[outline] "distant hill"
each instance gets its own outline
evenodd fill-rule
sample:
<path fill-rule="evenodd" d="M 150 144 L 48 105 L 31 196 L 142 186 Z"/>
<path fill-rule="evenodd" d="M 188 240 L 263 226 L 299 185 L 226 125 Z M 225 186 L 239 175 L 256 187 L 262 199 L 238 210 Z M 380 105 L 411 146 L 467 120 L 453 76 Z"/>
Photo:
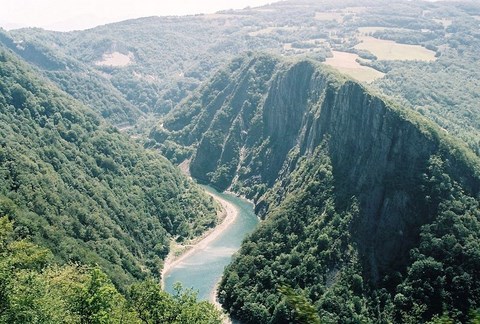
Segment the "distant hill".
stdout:
<path fill-rule="evenodd" d="M 0 41 L 6 47 L 13 51 L 25 60 L 35 66 L 60 88 L 79 100 L 113 124 L 135 123 L 143 114 L 139 109 L 126 100 L 123 96 L 110 82 L 107 77 L 70 56 L 66 55 L 57 49 L 48 47 L 41 41 L 33 39 L 19 42 L 15 40 L 9 35 L 0 31 Z"/>
<path fill-rule="evenodd" d="M 458 2 L 434 2 L 401 0 L 389 1 L 382 0 L 342 1 L 318 0 L 299 1 L 293 0 L 274 3 L 261 7 L 225 11 L 214 14 L 177 17 L 149 17 L 100 26 L 89 30 L 63 33 L 32 29 L 10 30 L 7 36 L 26 49 L 16 51 L 35 64 L 35 57 L 25 57 L 34 50 L 39 58 L 44 56 L 69 67 L 52 69 L 47 66 L 40 66 L 52 80 L 65 90 L 116 123 L 129 122 L 134 124 L 141 115 L 164 115 L 227 62 L 246 51 L 264 51 L 290 57 L 310 58 L 322 62 L 338 53 L 349 60 L 334 63 L 343 71 L 366 81 L 385 75 L 373 82 L 372 86 L 395 98 L 406 107 L 419 112 L 465 142 L 480 156 L 480 115 L 477 108 L 478 93 L 480 40 L 478 31 L 479 3 L 474 1 Z M 103 63 L 112 55 L 130 58 L 129 64 Z"/>
<path fill-rule="evenodd" d="M 152 137 L 167 147 L 186 146 L 193 150 L 190 169 L 193 176 L 223 189 L 227 188 L 254 200 L 257 212 L 266 219 L 255 233 L 244 242 L 241 250 L 227 270 L 219 288 L 219 300 L 233 316 L 247 323 L 276 323 L 295 320 L 296 312 L 278 290 L 287 285 L 312 304 L 326 322 L 372 321 L 424 321 L 445 313 L 464 322 L 470 309 L 479 307 L 478 249 L 480 221 L 480 158 L 429 121 L 373 93 L 362 85 L 348 79 L 313 61 L 284 60 L 266 55 L 250 54 L 235 60 L 169 114 L 152 133 Z"/>

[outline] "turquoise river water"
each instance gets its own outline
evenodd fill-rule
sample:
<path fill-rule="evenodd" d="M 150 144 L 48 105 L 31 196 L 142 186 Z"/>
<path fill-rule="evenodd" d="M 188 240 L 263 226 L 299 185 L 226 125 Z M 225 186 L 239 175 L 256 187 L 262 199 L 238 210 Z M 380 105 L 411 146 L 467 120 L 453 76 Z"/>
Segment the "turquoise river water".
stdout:
<path fill-rule="evenodd" d="M 176 282 L 180 282 L 184 288 L 192 288 L 198 292 L 198 299 L 203 300 L 210 300 L 216 285 L 221 278 L 225 266 L 229 264 L 233 255 L 240 247 L 241 243 L 247 234 L 251 233 L 258 223 L 258 219 L 254 213 L 253 206 L 250 202 L 232 195 L 218 192 L 212 188 L 207 186 L 201 186 L 207 191 L 214 193 L 234 205 L 238 209 L 239 214 L 235 221 L 218 236 L 203 248 L 194 252 L 187 257 L 165 274 L 164 283 L 165 290 L 173 294 L 173 286 Z"/>

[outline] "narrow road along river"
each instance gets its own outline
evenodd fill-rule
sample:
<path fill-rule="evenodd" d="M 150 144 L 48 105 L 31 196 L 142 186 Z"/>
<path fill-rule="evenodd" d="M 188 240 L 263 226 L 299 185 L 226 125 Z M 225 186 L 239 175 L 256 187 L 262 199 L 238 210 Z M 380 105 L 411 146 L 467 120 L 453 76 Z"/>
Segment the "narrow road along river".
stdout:
<path fill-rule="evenodd" d="M 258 219 L 254 213 L 252 204 L 245 200 L 232 195 L 218 192 L 212 188 L 207 186 L 201 186 L 228 211 L 224 224 L 220 224 L 218 230 L 214 230 L 211 234 L 194 246 L 186 255 L 175 262 L 163 273 L 163 279 L 164 289 L 168 292 L 173 293 L 173 285 L 177 282 L 181 282 L 184 288 L 192 288 L 198 291 L 198 298 L 201 300 L 208 300 L 214 302 L 214 293 L 216 284 L 220 281 L 225 266 L 229 264 L 232 256 L 240 247 L 242 241 L 246 235 L 253 231 L 258 223 Z"/>

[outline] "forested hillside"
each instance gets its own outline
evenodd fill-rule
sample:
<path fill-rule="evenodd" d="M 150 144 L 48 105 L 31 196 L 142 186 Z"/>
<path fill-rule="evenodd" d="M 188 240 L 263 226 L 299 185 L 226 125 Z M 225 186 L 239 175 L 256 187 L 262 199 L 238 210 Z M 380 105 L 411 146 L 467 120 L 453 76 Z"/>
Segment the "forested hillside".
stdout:
<path fill-rule="evenodd" d="M 97 264 L 121 290 L 136 280 L 151 276 L 157 277 L 168 252 L 170 238 L 190 238 L 198 235 L 216 224 L 216 212 L 213 202 L 164 158 L 153 152 L 146 151 L 113 128 L 105 124 L 96 113 L 56 88 L 8 51 L 2 48 L 0 54 L 0 214 L 9 217 L 15 224 L 15 238 L 27 238 L 51 250 L 56 261 L 92 265 Z"/>
<path fill-rule="evenodd" d="M 35 36 L 40 30 L 33 30 L 28 34 L 26 39 L 21 41 L 16 41 L 8 34 L 0 31 L 0 41 L 6 47 L 13 51 L 27 61 L 35 66 L 60 88 L 68 93 L 89 107 L 111 123 L 118 124 L 132 123 L 137 121 L 142 115 L 140 109 L 128 102 L 124 97 L 110 82 L 105 76 L 70 56 L 63 53 L 57 49 L 48 47 L 45 41 L 39 40 Z"/>
<path fill-rule="evenodd" d="M 271 56 L 250 54 L 235 60 L 181 105 L 171 112 L 152 133 L 152 137 L 167 147 L 177 147 L 172 152 L 192 151 L 190 170 L 195 177 L 224 189 L 228 188 L 255 200 L 257 212 L 266 219 L 255 233 L 245 241 L 240 252 L 226 271 L 219 290 L 220 301 L 233 316 L 249 323 L 276 323 L 295 320 L 296 313 L 278 290 L 291 288 L 315 307 L 323 322 L 390 322 L 422 322 L 447 313 L 455 320 L 466 321 L 470 311 L 479 307 L 480 293 L 478 266 L 480 211 L 480 161 L 474 153 L 427 120 L 372 93 L 364 87 L 312 61 L 286 61 Z"/>
<path fill-rule="evenodd" d="M 211 304 L 195 302 L 195 293 L 180 290 L 174 297 L 162 292 L 157 281 L 172 238 L 179 242 L 199 236 L 217 223 L 217 205 L 173 165 L 187 160 L 193 178 L 222 190 L 227 189 L 253 200 L 262 224 L 246 241 L 225 272 L 218 291 L 218 299 L 231 316 L 247 323 L 423 323 L 478 322 L 480 317 L 480 62 L 480 3 L 474 1 L 344 0 L 286 0 L 261 7 L 190 16 L 142 18 L 66 33 L 30 28 L 0 32 L 0 322 L 38 322 L 219 323 L 220 317 Z M 121 133 L 128 129 L 135 137 Z"/>
<path fill-rule="evenodd" d="M 221 323 L 221 316 L 211 303 L 197 302 L 195 293 L 179 288 L 173 296 L 163 292 L 157 282 L 151 279 L 133 285 L 126 296 L 121 294 L 102 270 L 97 266 L 89 266 L 77 264 L 57 265 L 50 250 L 34 244 L 27 239 L 20 238 L 14 229 L 14 225 L 5 217 L 0 217 L 0 323 L 160 323 Z"/>
<path fill-rule="evenodd" d="M 127 122 L 133 123 L 145 113 L 158 116 L 166 113 L 228 61 L 245 51 L 265 51 L 291 57 L 309 58 L 335 66 L 355 78 L 372 82 L 372 86 L 394 97 L 405 106 L 417 111 L 467 143 L 478 155 L 480 151 L 479 113 L 477 107 L 480 79 L 477 55 L 480 45 L 478 30 L 480 7 L 477 1 L 431 1 L 383 0 L 342 1 L 318 0 L 299 1 L 294 0 L 275 3 L 261 7 L 225 11 L 214 14 L 177 17 L 149 17 L 102 26 L 88 30 L 63 33 L 32 29 L 13 30 L 0 40 L 35 65 L 63 89 L 117 123 Z"/>

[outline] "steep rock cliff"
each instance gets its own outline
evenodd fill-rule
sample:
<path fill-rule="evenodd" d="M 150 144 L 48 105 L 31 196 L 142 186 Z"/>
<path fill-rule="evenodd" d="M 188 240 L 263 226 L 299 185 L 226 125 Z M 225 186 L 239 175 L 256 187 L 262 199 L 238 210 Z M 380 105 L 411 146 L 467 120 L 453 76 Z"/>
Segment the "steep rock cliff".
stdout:
<path fill-rule="evenodd" d="M 170 114 L 163 123 L 152 132 L 153 138 L 172 141 L 195 148 L 191 163 L 192 176 L 223 189 L 229 188 L 254 200 L 258 214 L 267 218 L 276 214 L 284 202 L 295 200 L 311 188 L 310 184 L 320 180 L 313 172 L 319 146 L 325 152 L 333 177 L 328 186 L 332 191 L 328 199 L 334 199 L 335 210 L 341 213 L 352 209 L 352 198 L 358 210 L 348 230 L 360 260 L 362 276 L 375 287 L 386 285 L 393 273 L 404 273 L 409 265 L 410 251 L 419 244 L 421 227 L 435 219 L 443 199 L 440 195 L 431 197 L 430 174 L 432 159 L 442 160 L 443 172 L 469 196 L 478 200 L 480 185 L 479 161 L 471 152 L 455 143 L 447 134 L 413 113 L 404 110 L 374 94 L 361 85 L 336 74 L 325 67 L 310 61 L 288 62 L 270 56 L 250 55 L 237 60 Z M 331 263 L 330 272 L 344 262 L 339 258 Z M 322 215 L 313 213 L 306 222 L 313 222 Z M 312 204 L 317 207 L 324 204 L 326 197 L 323 202 Z"/>

